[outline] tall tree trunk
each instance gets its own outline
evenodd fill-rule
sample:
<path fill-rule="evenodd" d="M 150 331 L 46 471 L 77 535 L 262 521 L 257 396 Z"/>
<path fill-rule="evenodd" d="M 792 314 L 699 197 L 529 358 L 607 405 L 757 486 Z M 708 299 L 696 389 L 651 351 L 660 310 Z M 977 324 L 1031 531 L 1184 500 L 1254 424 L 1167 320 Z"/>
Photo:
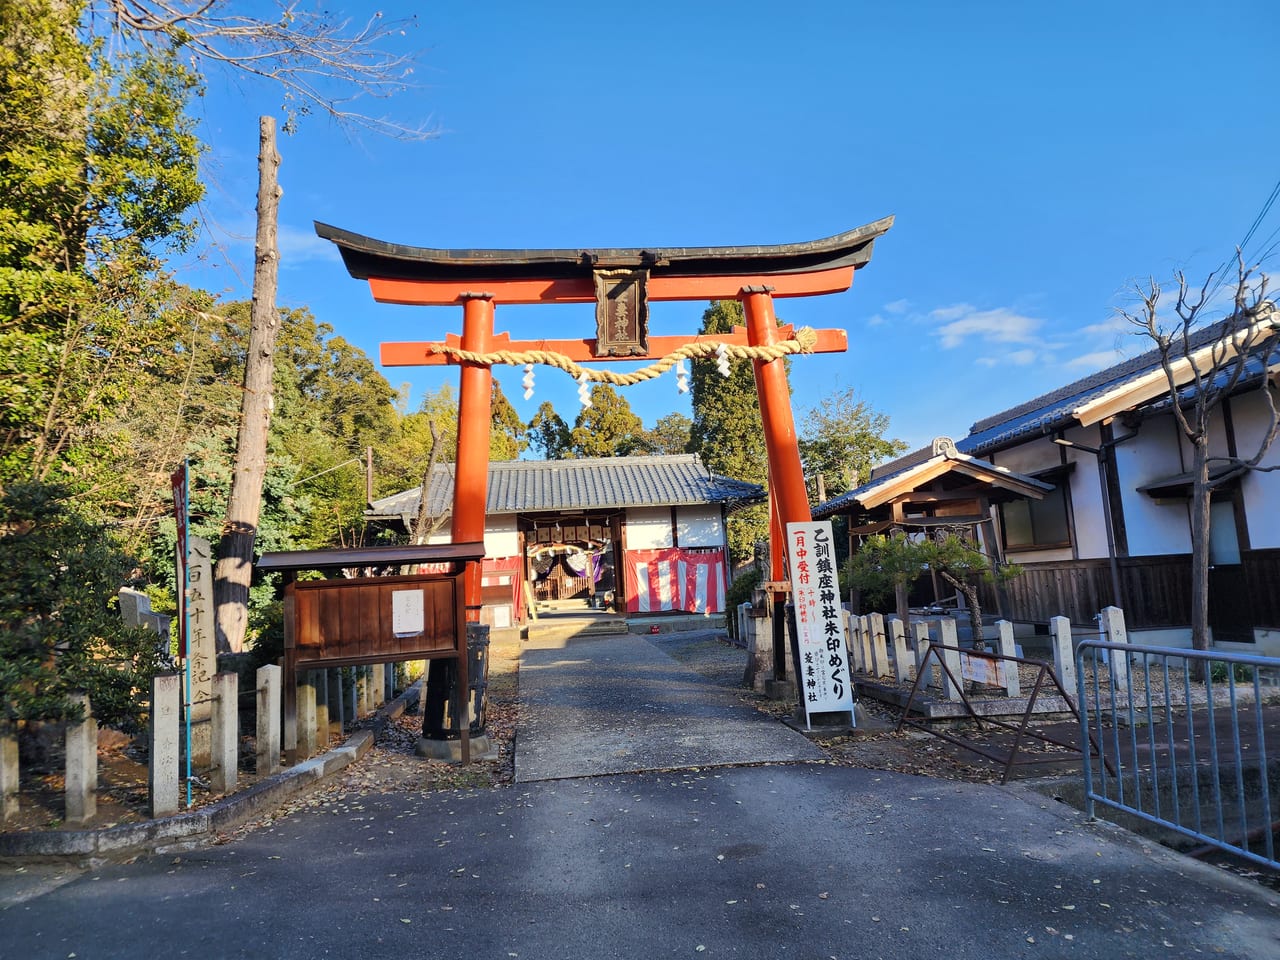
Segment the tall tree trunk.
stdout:
<path fill-rule="evenodd" d="M 279 198 L 278 170 L 281 160 L 276 148 L 274 118 L 260 117 L 259 182 L 253 290 L 241 416 L 227 516 L 219 546 L 214 588 L 218 652 L 238 652 L 243 648 L 255 540 L 260 513 L 272 403 L 275 342 L 280 323 L 276 305 L 279 254 L 277 236 Z"/>
<path fill-rule="evenodd" d="M 1191 504 L 1190 527 L 1192 552 L 1191 611 L 1192 647 L 1197 650 L 1209 650 L 1208 603 L 1210 509 L 1211 491 L 1208 480 L 1208 430 L 1201 432 L 1192 442 L 1193 495 Z"/>

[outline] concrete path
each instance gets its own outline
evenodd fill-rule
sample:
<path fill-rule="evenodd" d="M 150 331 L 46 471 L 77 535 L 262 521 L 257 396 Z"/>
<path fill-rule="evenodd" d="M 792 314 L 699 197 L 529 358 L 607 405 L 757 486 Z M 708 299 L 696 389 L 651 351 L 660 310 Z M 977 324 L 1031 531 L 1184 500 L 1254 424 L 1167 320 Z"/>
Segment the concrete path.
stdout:
<path fill-rule="evenodd" d="M 743 702 L 737 691 L 714 683 L 686 669 L 642 636 L 628 635 L 578 640 L 561 649 L 522 649 L 519 678 L 521 715 L 516 742 L 516 782 L 526 782 L 639 771 L 822 759 L 825 754 L 803 737 Z"/>
<path fill-rule="evenodd" d="M 249 835 L 213 847 L 141 857 L 135 862 L 28 875 L 26 892 L 0 913 L 0 960 L 112 960 L 148 956 L 298 960 L 317 958 L 430 957 L 434 960 L 602 960 L 665 957 L 1002 960 L 1040 957 L 1079 960 L 1207 956 L 1247 960 L 1280 956 L 1280 909 L 1275 892 L 1145 843 L 1035 792 L 807 762 L 718 767 L 736 755 L 751 761 L 809 755 L 809 743 L 774 721 L 744 712 L 733 693 L 690 674 L 642 638 L 620 639 L 529 653 L 521 672 L 536 724 L 519 728 L 517 742 L 527 738 L 522 781 L 510 788 L 423 794 L 404 792 L 317 799 Z M 607 775 L 612 767 L 646 763 L 663 770 Z"/>
<path fill-rule="evenodd" d="M 1062 804 L 993 787 L 813 763 L 583 778 L 470 792 L 360 796 L 306 808 L 248 836 L 220 846 L 99 867 L 0 913 L 0 957 L 4 960 L 109 960 L 150 956 L 308 960 L 315 958 L 429 957 L 433 960 L 589 960 L 666 957 L 998 960 L 1043 957 L 1097 960 L 1206 956 L 1251 960 L 1280 955 L 1280 918 L 1271 893 L 1214 869 L 1137 843 L 1113 830 L 1088 825 Z"/>

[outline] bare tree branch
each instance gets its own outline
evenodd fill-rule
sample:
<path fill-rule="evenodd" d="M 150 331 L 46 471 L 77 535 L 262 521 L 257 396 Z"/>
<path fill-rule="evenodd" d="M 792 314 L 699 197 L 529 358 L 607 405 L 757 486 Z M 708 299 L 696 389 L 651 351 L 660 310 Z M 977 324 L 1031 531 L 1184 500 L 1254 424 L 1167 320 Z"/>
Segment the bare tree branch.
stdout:
<path fill-rule="evenodd" d="M 147 48 L 168 44 L 189 56 L 192 66 L 215 65 L 279 85 L 284 91 L 285 132 L 293 132 L 300 118 L 317 112 L 326 114 L 346 129 L 359 128 L 405 140 L 425 140 L 436 134 L 426 123 L 413 125 L 358 110 L 352 104 L 362 98 L 384 99 L 415 86 L 411 80 L 419 52 L 395 52 L 395 43 L 418 25 L 416 17 L 388 20 L 379 11 L 362 23 L 336 18 L 324 10 L 307 8 L 298 0 L 273 0 L 279 15 L 271 20 L 230 13 L 231 0 L 89 0 L 90 22 L 99 22 L 125 43 L 135 42 Z"/>
<path fill-rule="evenodd" d="M 1260 467 L 1261 461 L 1280 433 L 1280 420 L 1270 374 L 1280 339 L 1280 325 L 1273 302 L 1266 299 L 1267 279 L 1258 266 L 1247 264 L 1240 249 L 1236 250 L 1236 285 L 1229 314 L 1214 327 L 1206 325 L 1216 271 L 1194 292 L 1182 271 L 1176 274 L 1177 294 L 1174 311 L 1178 321 L 1172 330 L 1161 328 L 1158 310 L 1160 287 L 1153 279 L 1146 288 L 1137 288 L 1139 310 L 1120 313 L 1154 343 L 1167 386 L 1169 409 L 1191 450 L 1192 494 L 1189 515 L 1192 553 L 1191 620 L 1193 648 L 1204 650 L 1209 646 L 1208 595 L 1210 504 L 1213 490 L 1235 475 L 1230 469 L 1211 477 L 1210 462 L 1252 470 L 1269 471 L 1280 467 Z M 1256 373 L 1268 420 L 1253 456 L 1209 456 L 1210 434 L 1216 409 Z"/>
<path fill-rule="evenodd" d="M 440 441 L 439 430 L 435 420 L 428 422 L 432 443 L 420 490 L 416 519 L 410 532 L 414 544 L 421 545 L 426 544 L 434 533 L 441 529 L 450 516 L 451 510 L 447 506 L 439 517 L 432 518 L 430 507 L 430 484 L 442 445 Z"/>

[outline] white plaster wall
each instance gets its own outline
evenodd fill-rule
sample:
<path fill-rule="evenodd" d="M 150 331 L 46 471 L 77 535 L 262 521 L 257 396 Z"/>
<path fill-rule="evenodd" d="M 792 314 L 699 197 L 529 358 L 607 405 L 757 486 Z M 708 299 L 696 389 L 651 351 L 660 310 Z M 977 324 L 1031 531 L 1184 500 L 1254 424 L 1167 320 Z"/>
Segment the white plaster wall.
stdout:
<path fill-rule="evenodd" d="M 1066 448 L 1054 443 L 1052 437 L 1041 437 L 997 454 L 994 462 L 1015 472 L 1030 475 L 1062 465 L 1064 452 L 1066 462 L 1076 464 L 1070 474 L 1059 482 L 1068 484 L 1073 522 L 1072 537 L 1076 548 L 1011 552 L 1007 556 L 1012 562 L 1023 563 L 1045 562 L 1083 558 L 1107 558 L 1108 552 L 1105 519 L 1096 457 L 1084 450 Z M 1066 431 L 1063 438 L 1097 448 L 1102 439 L 1097 426 Z"/>
<path fill-rule="evenodd" d="M 1280 482 L 1280 470 L 1270 473 L 1251 471 L 1241 479 L 1250 547 L 1256 549 L 1275 548 L 1280 547 Z M 1232 414 L 1239 456 L 1249 458 L 1253 456 L 1269 424 L 1265 405 L 1257 395 L 1249 394 L 1232 400 Z M 1280 463 L 1280 440 L 1270 448 L 1261 463 L 1262 467 Z"/>
<path fill-rule="evenodd" d="M 501 558 L 519 555 L 519 539 L 515 515 L 487 516 L 484 539 L 487 558 Z"/>
<path fill-rule="evenodd" d="M 718 507 L 704 506 L 684 506 L 677 508 L 677 536 L 680 547 L 723 547 L 726 541 Z"/>
<path fill-rule="evenodd" d="M 1022 564 L 1045 563 L 1059 561 L 1065 561 L 1074 559 L 1071 548 L 1060 548 L 1058 549 L 1045 549 L 1025 551 L 1006 551 L 1006 560 L 1011 563 Z"/>
<path fill-rule="evenodd" d="M 1185 628 L 1168 628 L 1141 630 L 1128 629 L 1129 642 L 1134 645 L 1157 646 L 1191 649 L 1190 627 Z"/>
<path fill-rule="evenodd" d="M 673 546 L 671 523 L 671 511 L 669 507 L 649 508 L 633 508 L 626 511 L 626 527 L 625 540 L 628 550 L 669 548 Z"/>
<path fill-rule="evenodd" d="M 1186 471 L 1179 436 L 1172 417 L 1159 417 L 1142 423 L 1137 436 L 1114 447 L 1130 556 L 1186 553 L 1190 552 L 1190 536 L 1186 502 L 1157 504 L 1148 495 L 1137 491 L 1137 487 Z"/>
<path fill-rule="evenodd" d="M 1280 630 L 1254 629 L 1255 643 L 1219 643 L 1211 640 L 1210 649 L 1226 652 L 1247 654 L 1261 656 L 1280 657 Z M 1129 631 L 1129 639 L 1132 644 L 1146 646 L 1159 646 L 1183 649 L 1191 649 L 1190 627 Z"/>
<path fill-rule="evenodd" d="M 495 559 L 519 555 L 519 540 L 515 515 L 489 516 L 486 520 L 484 540 L 486 557 Z M 434 545 L 451 543 L 451 523 L 445 523 L 442 528 L 430 537 L 428 543 Z"/>
<path fill-rule="evenodd" d="M 1038 437 L 994 455 L 993 460 L 997 465 L 1022 474 L 1033 474 L 1041 470 L 1047 469 L 1060 465 L 1062 447 L 1052 442 L 1052 437 Z M 1092 445 L 1095 441 L 1085 438 L 1086 431 L 1079 431 L 1081 436 L 1073 438 Z"/>
<path fill-rule="evenodd" d="M 1223 645 L 1224 647 L 1237 646 L 1243 652 L 1272 657 L 1280 657 L 1280 631 L 1267 629 L 1255 629 L 1255 636 L 1256 643 L 1252 645 Z"/>

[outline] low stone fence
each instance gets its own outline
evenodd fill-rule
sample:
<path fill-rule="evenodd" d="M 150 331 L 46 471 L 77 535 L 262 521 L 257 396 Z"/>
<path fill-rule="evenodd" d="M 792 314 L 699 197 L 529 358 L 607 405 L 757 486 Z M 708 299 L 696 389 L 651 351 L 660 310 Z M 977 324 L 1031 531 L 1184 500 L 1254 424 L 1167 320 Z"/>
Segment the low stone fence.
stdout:
<path fill-rule="evenodd" d="M 237 790 L 240 774 L 241 716 L 238 673 L 227 671 L 216 673 L 209 684 L 195 686 L 193 702 L 184 704 L 182 675 L 174 672 L 155 676 L 150 693 L 148 737 L 149 810 L 152 818 L 175 814 L 185 802 L 187 777 L 206 781 L 210 795 L 228 794 Z M 259 778 L 279 772 L 284 758 L 290 763 L 301 762 L 328 748 L 331 739 L 362 718 L 375 712 L 394 696 L 398 665 L 391 663 L 302 673 L 298 682 L 298 725 L 283 741 L 282 666 L 270 665 L 257 669 L 254 714 L 256 763 L 254 770 Z M 92 820 L 97 812 L 98 770 L 98 723 L 87 695 L 80 696 L 84 720 L 65 725 L 65 823 L 76 826 Z M 14 817 L 19 811 L 20 775 L 17 731 L 0 731 L 0 825 Z M 152 629 L 168 649 L 169 617 L 152 612 L 147 595 L 126 589 L 120 593 L 122 615 L 127 623 Z"/>
<path fill-rule="evenodd" d="M 981 670 L 979 666 L 964 663 L 966 656 L 959 641 L 956 618 L 936 617 L 904 624 L 901 618 L 874 613 L 858 616 L 844 610 L 846 637 L 852 674 L 870 682 L 908 686 L 914 683 L 931 643 L 936 643 L 951 675 L 958 677 Z M 781 698 L 794 697 L 794 689 L 774 676 L 774 627 L 771 609 L 757 610 L 746 602 L 735 610 L 737 635 L 749 654 L 745 681 L 757 691 Z M 1099 631 L 1083 635 L 1074 634 L 1068 617 L 1053 617 L 1049 628 L 1054 672 L 1068 692 L 1075 691 L 1076 675 L 1074 649 L 1083 638 L 1097 638 L 1116 643 L 1128 642 L 1123 613 L 1118 607 L 1107 607 L 1098 615 Z M 960 702 L 962 694 L 936 664 L 920 683 L 947 701 Z M 995 653 L 1008 657 L 1020 656 L 1011 621 L 996 621 Z M 1003 695 L 1013 699 L 1024 695 L 1016 668 L 999 671 Z M 1118 656 L 1110 668 L 1112 686 L 1123 686 L 1128 668 L 1124 658 Z M 786 679 L 795 679 L 789 643 L 785 652 Z"/>

